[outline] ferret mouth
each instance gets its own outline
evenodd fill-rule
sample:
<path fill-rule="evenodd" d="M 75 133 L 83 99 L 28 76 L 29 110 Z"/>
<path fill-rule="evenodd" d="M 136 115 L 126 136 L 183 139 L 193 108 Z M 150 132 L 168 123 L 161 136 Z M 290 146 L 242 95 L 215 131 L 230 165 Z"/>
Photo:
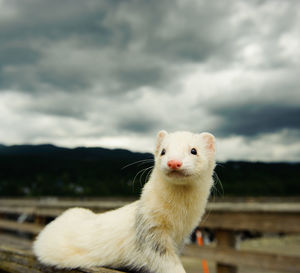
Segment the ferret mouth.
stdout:
<path fill-rule="evenodd" d="M 167 172 L 167 176 L 177 178 L 183 178 L 188 177 L 191 175 L 182 170 L 170 170 Z"/>

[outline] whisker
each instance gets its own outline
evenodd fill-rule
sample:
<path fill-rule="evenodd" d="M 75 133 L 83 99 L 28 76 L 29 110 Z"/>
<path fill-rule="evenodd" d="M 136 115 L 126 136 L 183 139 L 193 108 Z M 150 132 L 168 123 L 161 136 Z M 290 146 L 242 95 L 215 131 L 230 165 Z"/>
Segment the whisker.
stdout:
<path fill-rule="evenodd" d="M 148 172 L 147 176 L 146 174 L 146 179 L 149 173 L 149 171 L 151 171 L 153 167 L 154 166 L 149 166 L 151 167 L 144 168 L 139 180 L 140 184 L 141 187 L 142 185 L 142 181 L 141 181 L 145 172 Z M 147 181 L 147 180 L 148 179 L 144 180 Z"/>
<path fill-rule="evenodd" d="M 214 182 L 215 182 L 212 187 L 216 192 L 218 194 L 220 194 L 220 196 L 224 196 L 224 189 L 220 179 L 219 178 L 216 172 L 213 173 Z M 217 185 L 219 185 L 221 189 L 221 191 L 219 191 Z"/>
<path fill-rule="evenodd" d="M 138 164 L 142 165 L 147 163 L 151 163 L 154 162 L 154 159 L 142 159 L 144 160 L 139 160 L 132 163 L 125 165 L 127 166 L 122 167 L 122 170 L 133 165 Z"/>
<path fill-rule="evenodd" d="M 141 172 L 142 174 L 142 176 L 144 172 L 151 168 L 153 168 L 153 166 L 150 167 L 148 167 L 143 169 L 138 172 L 137 173 L 134 178 L 133 181 L 133 189 L 134 187 L 134 186 L 136 179 Z M 140 181 L 140 187 L 141 185 L 141 179 Z"/>
<path fill-rule="evenodd" d="M 151 166 L 151 167 L 148 172 L 146 177 L 146 181 L 148 181 L 150 177 L 152 171 L 154 167 L 155 166 Z"/>

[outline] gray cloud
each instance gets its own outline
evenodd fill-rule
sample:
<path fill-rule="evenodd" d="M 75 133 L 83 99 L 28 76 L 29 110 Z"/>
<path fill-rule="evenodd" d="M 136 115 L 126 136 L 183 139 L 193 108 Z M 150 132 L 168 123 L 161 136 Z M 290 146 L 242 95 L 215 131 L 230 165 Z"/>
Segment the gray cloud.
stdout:
<path fill-rule="evenodd" d="M 97 84 L 99 78 L 105 89 L 111 90 L 110 84 L 104 81 L 118 81 L 121 92 L 141 86 L 167 84 L 170 78 L 170 68 L 184 62 L 204 62 L 214 55 L 230 55 L 230 39 L 224 28 L 229 27 L 226 20 L 230 9 L 223 4 L 211 4 L 205 1 L 199 2 L 195 7 L 193 3 L 180 4 L 176 2 L 164 1 L 153 3 L 145 1 L 136 2 L 126 1 L 107 1 L 100 3 L 93 1 L 86 2 L 78 1 L 67 2 L 34 0 L 23 2 L 4 2 L 15 10 L 15 16 L 6 20 L 2 20 L 0 28 L 0 40 L 2 45 L 10 48 L 3 53 L 11 62 L 6 64 L 13 67 L 10 72 L 6 71 L 4 62 L 1 78 L 6 79 L 4 87 L 16 86 L 23 91 L 22 85 L 26 85 L 27 89 L 42 90 L 43 84 L 52 85 L 56 88 L 75 90 Z M 23 79 L 23 67 L 19 68 L 14 60 L 31 65 L 27 77 Z M 84 73 L 86 66 L 93 76 Z M 85 58 L 89 59 L 81 65 L 79 61 Z M 18 44 L 15 48 L 11 47 L 11 43 Z M 91 65 L 90 54 L 94 57 Z M 29 85 L 30 80 L 36 84 Z M 62 71 L 58 65 L 66 69 Z M 65 55 L 59 55 L 64 50 Z M 49 57 L 54 59 L 49 63 Z"/>
<path fill-rule="evenodd" d="M 158 130 L 159 128 L 158 124 L 161 123 L 157 120 L 151 119 L 149 117 L 143 118 L 139 116 L 134 116 L 136 117 L 127 118 L 120 122 L 119 127 L 121 130 L 125 130 L 125 132 L 129 132 L 148 133 L 152 133 L 153 131 L 153 129 Z"/>
<path fill-rule="evenodd" d="M 245 105 L 233 105 L 230 107 L 220 108 L 214 113 L 222 117 L 221 121 L 216 131 L 220 135 L 224 136 L 235 135 L 239 135 L 251 137 L 261 134 L 277 132 L 283 129 L 296 129 L 300 130 L 300 107 L 296 106 L 292 107 L 278 104 L 279 105 L 262 105 L 249 104 Z"/>
<path fill-rule="evenodd" d="M 23 2 L 15 1 L 3 1 L 15 14 L 8 18 L 0 19 L 0 55 L 4 60 L 0 74 L 2 88 L 16 87 L 21 91 L 45 92 L 44 86 L 49 85 L 65 91 L 74 91 L 100 85 L 102 90 L 124 92 L 143 86 L 155 85 L 164 90 L 170 81 L 184 72 L 184 64 L 195 63 L 214 64 L 214 69 L 226 66 L 234 60 L 240 61 L 239 51 L 248 43 L 258 43 L 264 57 L 263 65 L 275 66 L 282 65 L 289 60 L 279 54 L 278 36 L 295 25 L 296 12 L 292 5 L 285 5 L 281 13 L 271 14 L 258 19 L 266 19 L 268 28 L 265 32 L 263 26 L 258 25 L 259 21 L 247 12 L 239 19 L 234 20 L 240 5 L 239 1 L 231 1 L 230 5 L 224 2 L 196 1 L 161 1 L 153 3 L 148 1 L 133 2 L 129 1 L 63 1 L 32 0 Z M 265 2 L 253 2 L 249 5 L 253 10 L 269 8 Z M 175 73 L 174 68 L 179 66 L 183 68 Z M 275 1 L 271 6 L 281 5 Z M 25 68 L 19 64 L 26 64 Z"/>
<path fill-rule="evenodd" d="M 1 47 L 0 55 L 1 61 L 1 67 L 2 67 L 8 64 L 11 65 L 22 65 L 30 63 L 34 63 L 39 59 L 40 55 L 37 51 L 30 48 L 23 47 L 19 45 L 15 45 L 17 46 Z"/>
<path fill-rule="evenodd" d="M 271 70 L 261 71 L 257 83 L 250 81 L 247 77 L 239 79 L 243 82 L 242 86 L 233 86 L 231 94 L 217 96 L 219 97 L 213 101 L 206 101 L 206 108 L 209 114 L 215 117 L 218 121 L 214 127 L 217 134 L 224 137 L 234 135 L 238 135 L 248 137 L 255 137 L 259 135 L 279 132 L 282 130 L 300 130 L 300 84 L 298 80 L 297 71 L 287 69 L 279 72 L 274 69 L 275 73 Z"/>
<path fill-rule="evenodd" d="M 296 140 L 300 129 L 299 111 L 300 35 L 300 5 L 298 1 L 248 1 L 232 0 L 228 2 L 201 0 L 174 1 L 166 0 L 153 2 L 124 0 L 90 1 L 71 0 L 65 1 L 30 0 L 26 1 L 2 0 L 0 4 L 0 96 L 2 103 L 0 126 L 7 134 L 0 137 L 0 141 L 52 141 L 76 139 L 76 143 L 92 143 L 89 138 L 105 137 L 115 139 L 130 136 L 135 139 L 127 143 L 138 144 L 139 138 L 143 139 L 141 146 L 147 142 L 146 138 L 155 134 L 158 129 L 174 130 L 211 131 L 223 139 L 235 137 L 245 138 L 253 143 L 262 138 L 264 142 L 275 133 L 279 136 L 273 144 L 275 148 L 291 135 Z M 26 119 L 32 127 L 25 127 L 22 119 Z M 14 124 L 15 130 L 10 132 L 10 124 Z"/>

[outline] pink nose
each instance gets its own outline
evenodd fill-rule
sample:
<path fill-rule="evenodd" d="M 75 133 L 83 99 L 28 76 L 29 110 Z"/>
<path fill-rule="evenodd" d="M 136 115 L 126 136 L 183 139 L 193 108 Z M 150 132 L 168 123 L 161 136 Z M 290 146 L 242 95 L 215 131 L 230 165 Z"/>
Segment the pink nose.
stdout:
<path fill-rule="evenodd" d="M 174 170 L 178 169 L 182 166 L 182 162 L 177 160 L 169 160 L 168 163 L 167 163 L 170 169 L 174 169 Z"/>

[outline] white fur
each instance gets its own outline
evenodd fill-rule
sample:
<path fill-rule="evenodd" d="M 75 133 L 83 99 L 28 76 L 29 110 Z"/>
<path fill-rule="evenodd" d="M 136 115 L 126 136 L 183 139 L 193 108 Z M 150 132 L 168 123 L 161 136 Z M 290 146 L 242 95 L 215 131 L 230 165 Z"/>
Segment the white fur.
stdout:
<path fill-rule="evenodd" d="M 213 181 L 212 175 L 215 164 L 214 155 L 214 137 L 208 133 L 194 134 L 187 132 L 179 132 L 168 134 L 164 131 L 160 131 L 157 137 L 155 156 L 155 165 L 150 178 L 143 190 L 140 200 L 119 209 L 100 214 L 95 214 L 89 210 L 80 208 L 69 209 L 45 227 L 36 240 L 33 248 L 36 255 L 42 263 L 56 266 L 60 268 L 69 268 L 99 266 L 106 266 L 115 268 L 126 267 L 138 269 L 142 267 L 153 273 L 185 273 L 177 254 L 184 240 L 198 224 L 203 214 Z M 166 162 L 172 159 L 179 160 L 183 163 L 179 171 L 171 172 Z M 197 155 L 191 154 L 191 148 L 196 148 Z M 163 148 L 166 152 L 165 155 L 160 155 Z"/>

